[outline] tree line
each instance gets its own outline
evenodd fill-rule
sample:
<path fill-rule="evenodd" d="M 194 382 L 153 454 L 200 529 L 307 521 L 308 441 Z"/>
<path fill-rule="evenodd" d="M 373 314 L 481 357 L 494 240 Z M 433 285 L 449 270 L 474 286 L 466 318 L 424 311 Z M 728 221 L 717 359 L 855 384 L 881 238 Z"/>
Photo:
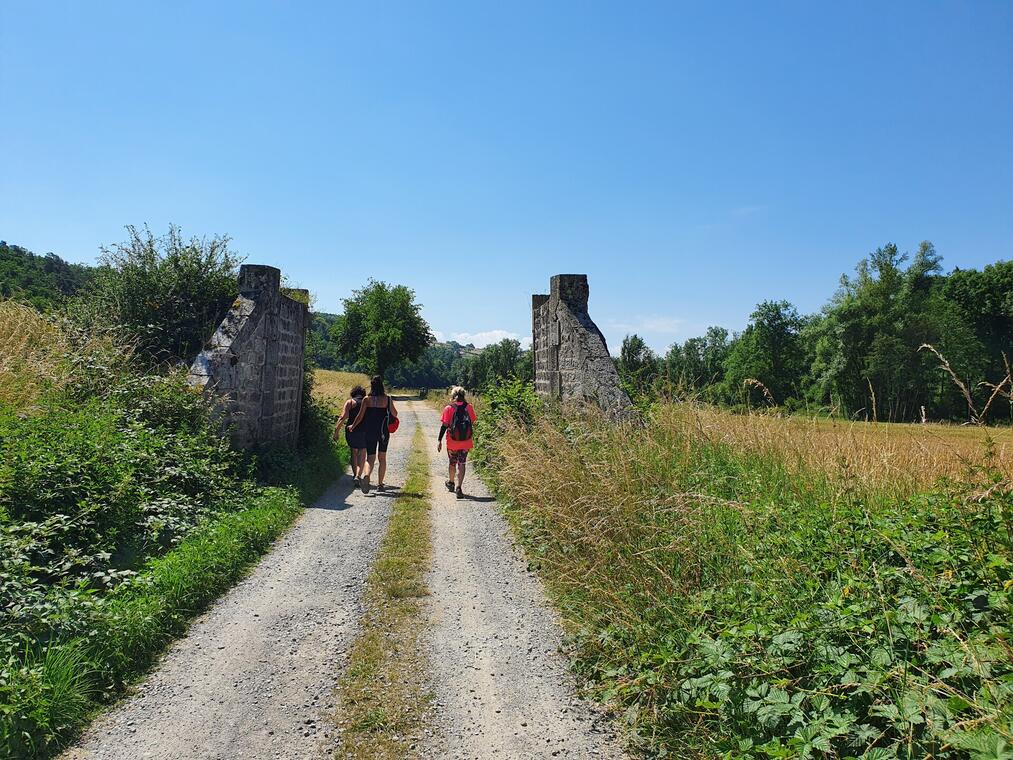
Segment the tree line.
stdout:
<path fill-rule="evenodd" d="M 484 390 L 500 379 L 509 377 L 532 378 L 531 352 L 523 350 L 519 341 L 508 338 L 482 349 L 452 341 L 437 342 L 421 313 L 422 305 L 417 302 L 414 291 L 405 286 L 372 280 L 343 301 L 344 313 L 337 315 L 324 313 L 315 315 L 309 338 L 309 355 L 315 364 L 323 368 L 383 375 L 389 386 L 408 388 L 435 388 L 461 384 L 473 390 Z"/>
<path fill-rule="evenodd" d="M 1013 261 L 1000 261 L 980 269 L 955 269 L 946 275 L 933 245 L 926 240 L 911 257 L 889 243 L 860 261 L 853 276 L 842 276 L 838 290 L 820 312 L 806 316 L 788 301 L 764 301 L 757 305 L 745 330 L 734 335 L 722 327 L 709 327 L 704 335 L 673 344 L 664 356 L 656 356 L 638 335 L 626 337 L 616 364 L 623 380 L 633 395 L 693 396 L 717 404 L 736 406 L 771 406 L 880 421 L 967 420 L 970 414 L 980 414 L 991 399 L 991 419 L 1013 418 L 1013 404 L 1010 400 L 1009 360 L 1013 353 Z"/>

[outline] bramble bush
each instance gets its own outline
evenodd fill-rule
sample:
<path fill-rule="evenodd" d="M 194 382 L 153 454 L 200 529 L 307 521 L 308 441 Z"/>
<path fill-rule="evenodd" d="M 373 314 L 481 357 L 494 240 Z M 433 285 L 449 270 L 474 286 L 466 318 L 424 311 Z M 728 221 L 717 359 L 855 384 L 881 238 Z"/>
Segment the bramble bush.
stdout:
<path fill-rule="evenodd" d="M 800 758 L 825 757 L 1010 759 L 1013 749 L 1013 487 L 987 456 L 960 481 L 940 481 L 935 488 L 903 494 L 856 473 L 819 471 L 786 459 L 780 451 L 731 446 L 717 439 L 712 413 L 705 424 L 658 407 L 642 429 L 614 427 L 595 414 L 566 413 L 552 406 L 515 424 L 501 416 L 481 444 L 510 516 L 563 610 L 576 663 L 602 699 L 620 710 L 636 749 L 653 757 Z"/>
<path fill-rule="evenodd" d="M 181 370 L 155 375 L 129 360 L 129 351 L 109 339 L 93 340 L 86 328 L 45 317 L 57 349 L 45 358 L 52 378 L 35 389 L 27 404 L 0 397 L 0 757 L 47 757 L 71 738 L 99 703 L 111 699 L 184 628 L 189 618 L 230 586 L 298 514 L 301 499 L 308 502 L 342 469 L 344 452 L 330 439 L 334 419 L 308 395 L 298 448 L 285 452 L 234 452 L 218 427 L 209 399 L 188 386 Z M 21 362 L 0 365 L 1 387 L 16 388 L 35 365 Z M 267 478 L 281 488 L 264 488 Z"/>

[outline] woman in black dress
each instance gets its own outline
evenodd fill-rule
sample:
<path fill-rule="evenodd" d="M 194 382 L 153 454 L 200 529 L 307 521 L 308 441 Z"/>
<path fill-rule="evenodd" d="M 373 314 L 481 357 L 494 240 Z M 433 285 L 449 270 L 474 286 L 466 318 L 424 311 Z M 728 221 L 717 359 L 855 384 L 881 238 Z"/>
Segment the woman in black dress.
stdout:
<path fill-rule="evenodd" d="M 390 420 L 397 417 L 397 412 L 392 398 L 386 395 L 382 377 L 374 376 L 371 380 L 370 394 L 363 400 L 358 413 L 349 429 L 354 433 L 361 430 L 365 439 L 366 457 L 366 464 L 362 471 L 361 486 L 363 493 L 369 493 L 371 473 L 379 451 L 378 491 L 385 491 L 386 456 L 390 435 L 388 427 Z"/>
<path fill-rule="evenodd" d="M 355 487 L 359 487 L 363 469 L 366 463 L 366 442 L 364 432 L 360 430 L 352 431 L 351 424 L 359 415 L 366 392 L 360 384 L 351 388 L 350 397 L 344 404 L 341 416 L 337 422 L 335 430 L 335 439 L 340 429 L 345 425 L 345 438 L 351 452 L 351 465 L 354 483 Z"/>

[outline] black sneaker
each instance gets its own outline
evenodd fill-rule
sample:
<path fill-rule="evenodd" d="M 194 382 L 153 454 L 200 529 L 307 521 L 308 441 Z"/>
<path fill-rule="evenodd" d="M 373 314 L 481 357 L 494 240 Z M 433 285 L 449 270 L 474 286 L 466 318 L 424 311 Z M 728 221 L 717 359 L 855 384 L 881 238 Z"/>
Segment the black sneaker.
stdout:
<path fill-rule="evenodd" d="M 448 492 L 454 492 L 455 488 L 454 485 L 454 481 L 450 480 L 445 481 L 445 482 Z"/>
<path fill-rule="evenodd" d="M 461 488 L 459 486 L 456 490 L 456 498 L 459 500 L 466 498 Z"/>
<path fill-rule="evenodd" d="M 377 489 L 377 491 L 382 493 L 386 491 L 386 486 L 383 484 L 378 484 Z"/>
<path fill-rule="evenodd" d="M 370 490 L 370 484 L 368 479 L 363 479 L 361 482 L 361 490 L 363 494 L 368 494 Z"/>
<path fill-rule="evenodd" d="M 356 477 L 357 478 L 353 478 L 353 480 L 354 488 L 358 489 L 361 485 L 361 483 L 360 479 Z"/>

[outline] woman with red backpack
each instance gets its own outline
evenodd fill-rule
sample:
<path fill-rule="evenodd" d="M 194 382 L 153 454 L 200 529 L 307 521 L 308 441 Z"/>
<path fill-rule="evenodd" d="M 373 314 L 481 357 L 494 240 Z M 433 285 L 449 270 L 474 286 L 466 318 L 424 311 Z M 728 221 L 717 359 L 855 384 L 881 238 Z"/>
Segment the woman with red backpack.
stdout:
<path fill-rule="evenodd" d="M 456 499 L 464 499 L 464 494 L 462 488 L 465 475 L 468 452 L 473 448 L 473 426 L 476 420 L 476 414 L 472 405 L 466 401 L 464 388 L 456 385 L 451 392 L 451 404 L 447 405 L 443 411 L 441 419 L 441 428 L 439 433 L 437 451 L 442 451 L 444 434 L 447 434 L 447 448 L 449 459 L 448 479 L 445 484 L 449 491 L 455 492 L 455 466 L 456 468 Z"/>

